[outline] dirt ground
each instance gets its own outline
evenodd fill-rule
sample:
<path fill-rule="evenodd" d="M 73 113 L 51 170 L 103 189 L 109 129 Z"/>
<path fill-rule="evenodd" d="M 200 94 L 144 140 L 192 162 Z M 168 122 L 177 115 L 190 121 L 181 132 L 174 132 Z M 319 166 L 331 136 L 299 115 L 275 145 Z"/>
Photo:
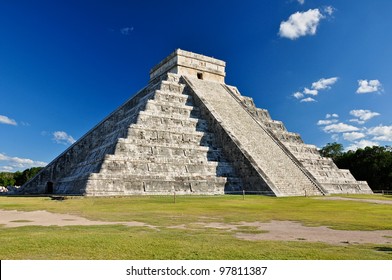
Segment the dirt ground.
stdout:
<path fill-rule="evenodd" d="M 386 200 L 367 199 L 365 199 L 349 198 L 339 197 L 323 197 L 318 199 L 331 200 L 345 200 L 350 201 L 363 202 L 379 204 L 387 204 L 392 205 L 392 201 Z"/>
<path fill-rule="evenodd" d="M 85 218 L 73 215 L 65 214 L 52 213 L 45 211 L 36 211 L 26 212 L 13 210 L 9 211 L 0 210 L 0 225 L 4 225 L 4 227 L 36 226 L 69 226 L 82 225 L 87 226 L 96 225 L 100 225 L 121 224 L 129 226 L 141 226 L 154 227 L 144 223 L 132 221 L 130 222 L 109 222 L 95 221 L 89 220 Z"/>
<path fill-rule="evenodd" d="M 245 240 L 267 240 L 290 241 L 322 242 L 332 244 L 362 244 L 366 243 L 387 244 L 392 244 L 392 230 L 374 231 L 356 231 L 334 230 L 324 226 L 314 227 L 307 227 L 298 222 L 288 221 L 271 221 L 266 223 L 258 222 L 244 222 L 236 224 L 212 223 L 197 223 L 198 227 L 215 228 L 233 232 L 237 238 Z M 129 226 L 143 226 L 153 228 L 157 227 L 150 225 L 144 223 L 131 221 L 129 222 L 106 222 L 89 220 L 79 216 L 64 214 L 50 213 L 46 211 L 40 211 L 24 212 L 15 210 L 11 211 L 0 210 L 0 224 L 4 227 L 16 227 L 32 225 L 41 226 L 62 226 L 83 225 L 87 226 L 94 225 L 122 224 Z M 247 233 L 242 229 L 251 228 L 253 232 Z M 186 225 L 175 227 L 186 229 Z"/>

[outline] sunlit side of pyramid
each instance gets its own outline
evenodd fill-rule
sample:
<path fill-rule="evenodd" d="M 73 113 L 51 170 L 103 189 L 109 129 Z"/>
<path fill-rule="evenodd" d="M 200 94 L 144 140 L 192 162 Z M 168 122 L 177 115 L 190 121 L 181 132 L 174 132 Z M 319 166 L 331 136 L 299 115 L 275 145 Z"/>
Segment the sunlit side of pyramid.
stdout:
<path fill-rule="evenodd" d="M 271 119 L 267 110 L 256 108 L 252 99 L 241 95 L 237 88 L 225 84 L 225 61 L 177 49 L 150 71 L 150 80 L 147 86 L 138 92 L 55 159 L 35 177 L 21 188 L 21 194 L 71 194 L 96 196 L 136 195 L 149 194 L 217 194 L 246 192 L 277 196 L 325 195 L 337 193 L 373 193 L 366 182 L 356 181 L 349 171 L 338 169 L 331 159 L 322 157 L 315 146 L 304 144 L 299 135 L 287 131 L 282 122 Z"/>

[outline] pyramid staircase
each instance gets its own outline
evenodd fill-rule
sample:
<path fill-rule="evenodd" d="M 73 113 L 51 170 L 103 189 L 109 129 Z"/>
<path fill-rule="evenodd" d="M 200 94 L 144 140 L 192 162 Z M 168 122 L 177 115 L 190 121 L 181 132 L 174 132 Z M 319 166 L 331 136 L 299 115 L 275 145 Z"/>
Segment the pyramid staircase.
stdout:
<path fill-rule="evenodd" d="M 299 134 L 290 132 L 285 128 L 284 124 L 280 121 L 273 120 L 266 109 L 257 108 L 254 104 L 252 98 L 241 95 L 236 87 L 232 86 L 225 86 L 231 94 L 237 98 L 242 105 L 254 118 L 258 122 L 272 135 L 285 146 L 288 151 L 311 175 L 319 184 L 320 188 L 327 194 L 356 193 L 366 193 L 371 194 L 372 192 L 366 181 L 357 181 L 348 169 L 339 169 L 331 158 L 322 157 L 319 152 L 316 146 L 304 143 Z"/>

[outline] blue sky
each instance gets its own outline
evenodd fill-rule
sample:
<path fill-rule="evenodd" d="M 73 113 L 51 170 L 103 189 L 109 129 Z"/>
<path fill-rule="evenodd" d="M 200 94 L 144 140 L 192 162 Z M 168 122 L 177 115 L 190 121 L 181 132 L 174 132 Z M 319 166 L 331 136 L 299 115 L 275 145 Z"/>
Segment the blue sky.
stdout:
<path fill-rule="evenodd" d="M 306 143 L 322 146 L 329 142 L 337 141 L 349 149 L 371 145 L 392 145 L 391 79 L 392 73 L 391 0 L 357 0 L 335 1 L 311 0 L 175 1 L 122 1 L 118 0 L 40 1 L 0 0 L 0 171 L 14 171 L 47 164 L 127 99 L 148 83 L 150 69 L 177 48 L 207 55 L 226 61 L 226 83 L 238 87 L 243 95 L 252 97 L 258 107 L 268 109 L 273 119 L 283 121 L 289 131 L 300 133 Z"/>

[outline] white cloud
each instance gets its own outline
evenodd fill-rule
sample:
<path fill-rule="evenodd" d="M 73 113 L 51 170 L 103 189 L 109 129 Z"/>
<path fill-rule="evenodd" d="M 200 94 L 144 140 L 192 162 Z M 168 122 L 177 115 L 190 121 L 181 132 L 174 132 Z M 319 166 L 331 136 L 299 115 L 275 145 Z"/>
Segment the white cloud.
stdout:
<path fill-rule="evenodd" d="M 365 123 L 365 121 L 357 119 L 351 119 L 348 121 L 357 123 L 361 125 Z"/>
<path fill-rule="evenodd" d="M 379 80 L 358 80 L 358 83 L 359 87 L 356 92 L 359 94 L 377 92 L 382 91 L 382 85 Z"/>
<path fill-rule="evenodd" d="M 331 139 L 335 141 L 336 142 L 337 142 L 341 139 L 339 139 L 339 135 L 337 134 L 333 134 L 332 136 L 331 134 Z"/>
<path fill-rule="evenodd" d="M 317 123 L 317 125 L 329 125 L 331 124 L 336 123 L 339 121 L 335 119 L 331 119 L 333 120 L 319 120 Z"/>
<path fill-rule="evenodd" d="M 12 171 L 21 170 L 33 167 L 42 167 L 47 165 L 47 163 L 46 162 L 31 160 L 33 159 L 15 157 L 11 157 L 0 153 L 0 162 L 5 162 L 5 165 L 1 166 L 0 165 L 0 170 L 7 171 Z"/>
<path fill-rule="evenodd" d="M 324 18 L 322 14 L 319 9 L 310 9 L 305 12 L 297 12 L 291 15 L 287 21 L 282 21 L 280 25 L 279 35 L 282 37 L 288 38 L 292 40 L 296 39 L 302 36 L 309 35 L 315 35 L 319 24 L 320 20 Z"/>
<path fill-rule="evenodd" d="M 353 116 L 357 117 L 360 121 L 364 121 L 365 122 L 373 118 L 374 117 L 379 116 L 380 114 L 376 112 L 372 112 L 369 110 L 365 110 L 362 109 L 358 110 L 351 110 L 350 113 Z M 354 119 L 353 119 L 349 121 L 358 122 L 360 122 Z"/>
<path fill-rule="evenodd" d="M 316 90 L 311 90 L 305 87 L 303 93 L 304 91 L 304 95 L 305 94 L 316 96 L 318 95 L 318 91 Z"/>
<path fill-rule="evenodd" d="M 305 2 L 305 0 L 298 0 L 298 1 L 302 6 Z"/>
<path fill-rule="evenodd" d="M 332 77 L 327 79 L 323 78 L 316 82 L 313 82 L 312 85 L 312 89 L 319 90 L 321 90 L 330 89 L 332 85 L 336 83 L 338 79 L 338 77 Z"/>
<path fill-rule="evenodd" d="M 11 166 L 0 166 L 0 172 L 13 172 L 14 170 L 15 169 Z"/>
<path fill-rule="evenodd" d="M 0 123 L 11 125 L 12 125 L 16 126 L 17 124 L 18 123 L 14 120 L 9 118 L 9 117 L 2 115 L 0 115 Z"/>
<path fill-rule="evenodd" d="M 300 92 L 296 92 L 292 95 L 297 99 L 300 99 L 304 97 L 304 94 Z"/>
<path fill-rule="evenodd" d="M 75 143 L 76 141 L 72 136 L 67 134 L 66 132 L 62 131 L 57 131 L 53 133 L 53 140 L 57 143 L 66 145 Z"/>
<path fill-rule="evenodd" d="M 292 95 L 297 99 L 301 99 L 306 95 L 312 95 L 313 97 L 318 96 L 320 90 L 330 89 L 333 84 L 338 80 L 338 77 L 334 77 L 330 78 L 327 79 L 323 78 L 322 78 L 316 82 L 313 82 L 311 88 L 305 87 L 304 88 L 303 92 L 296 92 Z M 306 98 L 299 101 L 302 102 L 314 102 L 317 101 L 313 98 Z"/>
<path fill-rule="evenodd" d="M 348 141 L 354 141 L 365 137 L 367 136 L 363 133 L 359 132 L 345 132 L 347 133 L 343 133 L 343 138 Z"/>
<path fill-rule="evenodd" d="M 328 119 L 329 118 L 339 118 L 339 115 L 335 113 L 331 114 L 326 114 L 326 118 Z"/>
<path fill-rule="evenodd" d="M 3 161 L 8 160 L 9 156 L 8 158 L 6 155 L 0 153 L 0 161 Z"/>
<path fill-rule="evenodd" d="M 130 34 L 134 29 L 134 27 L 125 27 L 121 29 L 120 30 L 121 34 L 126 35 L 130 35 Z"/>
<path fill-rule="evenodd" d="M 331 6 L 328 6 L 324 8 L 324 12 L 325 12 L 329 15 L 331 16 L 335 10 L 336 9 Z"/>
<path fill-rule="evenodd" d="M 307 102 L 305 103 L 310 102 L 316 102 L 316 100 L 310 97 L 306 98 L 305 98 L 300 101 L 301 102 Z"/>
<path fill-rule="evenodd" d="M 359 129 L 360 128 L 343 123 L 339 123 L 335 124 L 327 125 L 323 130 L 327 133 L 340 133 L 347 132 L 358 131 Z"/>
<path fill-rule="evenodd" d="M 367 131 L 368 134 L 374 136 L 373 140 L 382 141 L 392 141 L 392 126 L 386 126 L 378 125 L 380 126 L 369 128 Z"/>
<path fill-rule="evenodd" d="M 354 150 L 354 151 L 360 148 L 362 148 L 362 149 L 368 146 L 370 147 L 375 146 L 379 146 L 379 143 L 367 140 L 363 140 L 356 142 L 349 146 L 348 146 L 346 150 Z"/>

